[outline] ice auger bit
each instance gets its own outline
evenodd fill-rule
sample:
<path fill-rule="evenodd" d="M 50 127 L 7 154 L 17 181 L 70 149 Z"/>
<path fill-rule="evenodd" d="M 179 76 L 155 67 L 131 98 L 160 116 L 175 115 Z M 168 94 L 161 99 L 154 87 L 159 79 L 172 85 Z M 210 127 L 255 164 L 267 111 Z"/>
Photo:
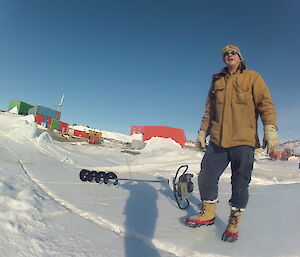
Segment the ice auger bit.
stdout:
<path fill-rule="evenodd" d="M 95 171 L 91 171 L 86 169 L 82 169 L 80 172 L 79 176 L 82 181 L 87 181 L 91 182 L 95 181 L 97 183 L 101 183 L 108 184 L 111 179 L 114 185 L 118 185 L 119 183 L 119 181 L 127 181 L 146 182 L 166 183 L 168 184 L 169 182 L 169 180 L 149 180 L 143 179 L 123 178 L 118 178 L 118 176 L 113 172 Z"/>

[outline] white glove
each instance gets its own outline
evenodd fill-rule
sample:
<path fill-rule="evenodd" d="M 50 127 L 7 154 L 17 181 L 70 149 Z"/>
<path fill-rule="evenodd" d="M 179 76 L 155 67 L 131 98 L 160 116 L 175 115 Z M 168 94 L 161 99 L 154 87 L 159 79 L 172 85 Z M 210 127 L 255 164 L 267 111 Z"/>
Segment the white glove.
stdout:
<path fill-rule="evenodd" d="M 264 135 L 263 144 L 263 148 L 266 148 L 267 145 L 267 153 L 275 152 L 274 151 L 277 146 L 278 148 L 279 142 L 279 140 L 277 132 L 276 133 L 277 129 L 274 125 L 266 125 L 264 128 Z"/>
<path fill-rule="evenodd" d="M 199 129 L 198 135 L 196 140 L 196 144 L 197 148 L 201 150 L 202 152 L 206 147 L 206 131 L 200 130 Z"/>

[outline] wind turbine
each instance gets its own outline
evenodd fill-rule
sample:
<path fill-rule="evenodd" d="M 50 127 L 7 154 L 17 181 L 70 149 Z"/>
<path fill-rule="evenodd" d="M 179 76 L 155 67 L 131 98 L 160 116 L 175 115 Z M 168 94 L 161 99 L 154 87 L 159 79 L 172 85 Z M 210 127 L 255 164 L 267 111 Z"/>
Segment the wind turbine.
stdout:
<path fill-rule="evenodd" d="M 63 93 L 60 103 L 56 106 L 58 106 L 58 111 L 61 112 L 61 108 L 63 105 L 64 95 Z"/>

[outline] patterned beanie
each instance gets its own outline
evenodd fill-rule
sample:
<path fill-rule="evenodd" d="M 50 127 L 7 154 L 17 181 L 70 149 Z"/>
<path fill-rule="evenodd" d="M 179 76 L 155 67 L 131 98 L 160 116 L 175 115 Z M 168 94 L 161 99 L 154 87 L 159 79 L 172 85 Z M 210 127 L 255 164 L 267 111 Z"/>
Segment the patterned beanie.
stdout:
<path fill-rule="evenodd" d="M 236 51 L 238 54 L 242 62 L 243 61 L 244 63 L 244 59 L 241 53 L 239 48 L 237 46 L 231 45 L 227 45 L 221 50 L 222 52 L 222 57 L 224 57 L 224 53 L 230 51 Z"/>

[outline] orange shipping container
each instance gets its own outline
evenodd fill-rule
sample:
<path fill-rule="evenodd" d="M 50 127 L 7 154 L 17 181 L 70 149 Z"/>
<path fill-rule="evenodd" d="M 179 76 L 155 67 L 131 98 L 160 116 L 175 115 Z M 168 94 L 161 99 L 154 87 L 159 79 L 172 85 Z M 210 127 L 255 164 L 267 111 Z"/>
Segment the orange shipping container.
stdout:
<path fill-rule="evenodd" d="M 77 137 L 88 138 L 88 134 L 84 131 L 74 130 L 74 136 Z"/>
<path fill-rule="evenodd" d="M 271 152 L 269 155 L 271 159 L 275 160 L 280 159 L 281 155 L 280 151 L 273 151 L 275 152 Z"/>
<path fill-rule="evenodd" d="M 89 143 L 93 144 L 97 144 L 100 143 L 100 137 L 94 134 L 90 134 L 88 137 L 89 139 Z"/>

